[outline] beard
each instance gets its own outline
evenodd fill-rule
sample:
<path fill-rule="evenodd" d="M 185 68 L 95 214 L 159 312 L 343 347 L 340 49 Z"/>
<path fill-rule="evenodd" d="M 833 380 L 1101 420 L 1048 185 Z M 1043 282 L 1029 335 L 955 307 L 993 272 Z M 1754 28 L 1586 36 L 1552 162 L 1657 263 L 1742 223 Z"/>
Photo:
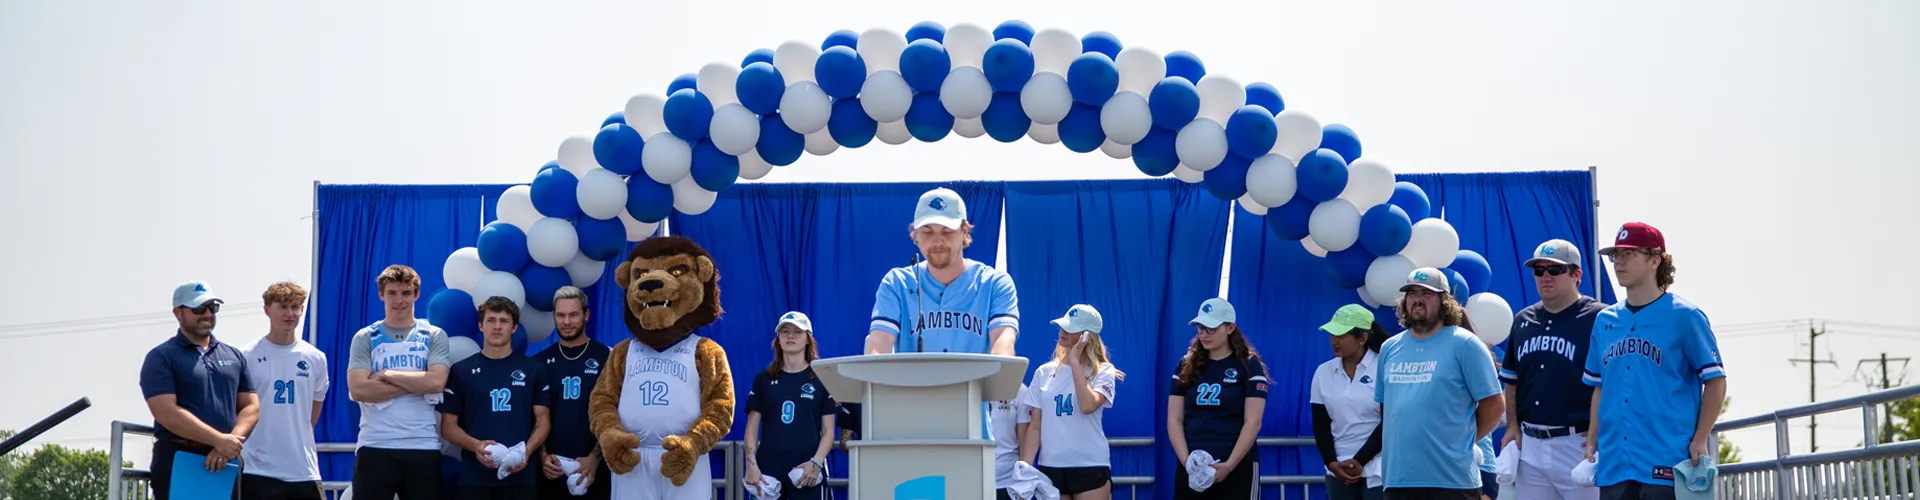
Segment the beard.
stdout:
<path fill-rule="evenodd" d="M 1441 306 L 1437 304 L 1426 308 L 1421 312 L 1413 312 L 1411 307 L 1407 307 L 1402 313 L 1401 322 L 1403 326 L 1413 331 L 1427 331 L 1436 329 L 1443 325 L 1443 313 Z"/>
<path fill-rule="evenodd" d="M 560 338 L 565 341 L 573 341 L 578 339 L 584 335 L 584 328 L 580 328 L 569 331 L 565 329 L 559 329 L 558 332 Z"/>

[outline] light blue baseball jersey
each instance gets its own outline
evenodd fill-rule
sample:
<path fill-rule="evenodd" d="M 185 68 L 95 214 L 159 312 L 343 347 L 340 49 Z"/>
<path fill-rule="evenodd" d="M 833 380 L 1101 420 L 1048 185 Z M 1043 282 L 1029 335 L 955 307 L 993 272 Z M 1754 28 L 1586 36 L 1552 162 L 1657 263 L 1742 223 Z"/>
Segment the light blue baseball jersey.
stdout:
<path fill-rule="evenodd" d="M 1018 308 L 1015 284 L 1008 274 L 967 258 L 962 274 L 950 284 L 942 284 L 931 276 L 926 263 L 892 269 L 886 274 L 877 290 L 872 314 L 871 329 L 896 335 L 896 352 L 943 352 L 988 353 L 990 348 L 990 331 L 1003 326 L 1018 329 Z"/>
<path fill-rule="evenodd" d="M 1386 488 L 1434 488 L 1461 489 L 1480 488 L 1480 472 L 1472 457 L 1478 441 L 1476 415 L 1480 400 L 1503 393 L 1490 354 L 1479 338 L 1469 330 L 1448 326 L 1423 341 L 1403 332 L 1387 340 L 1380 350 L 1376 371 L 1375 399 L 1383 405 L 1383 436 L 1382 468 Z"/>
<path fill-rule="evenodd" d="M 1606 486 L 1630 480 L 1647 484 L 1672 486 L 1672 465 L 1688 459 L 1688 449 L 1696 426 L 1704 381 L 1724 376 L 1716 340 L 1704 313 L 1688 301 L 1669 293 L 1633 312 L 1624 302 L 1607 307 L 1595 319 L 1583 380 L 1588 386 L 1601 387 L 1596 484 Z"/>

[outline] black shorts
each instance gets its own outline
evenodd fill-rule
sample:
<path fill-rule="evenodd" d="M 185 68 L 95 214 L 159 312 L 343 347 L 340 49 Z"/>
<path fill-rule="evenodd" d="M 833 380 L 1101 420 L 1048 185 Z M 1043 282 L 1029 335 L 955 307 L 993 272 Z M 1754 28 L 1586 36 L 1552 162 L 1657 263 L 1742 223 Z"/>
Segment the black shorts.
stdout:
<path fill-rule="evenodd" d="M 441 496 L 441 454 L 439 450 L 400 450 L 363 447 L 356 452 L 352 478 L 352 486 L 355 497 L 388 499 L 397 496 L 399 500 L 434 500 Z"/>
<path fill-rule="evenodd" d="M 1001 488 L 996 490 L 995 500 L 1013 500 L 1009 489 L 1005 488 Z"/>
<path fill-rule="evenodd" d="M 1388 500 L 1480 500 L 1482 492 L 1478 488 L 1460 489 L 1434 488 L 1396 488 L 1385 490 L 1384 498 Z"/>
<path fill-rule="evenodd" d="M 324 500 L 319 481 L 288 482 L 263 476 L 242 473 L 240 481 L 242 500 Z"/>
<path fill-rule="evenodd" d="M 1482 485 L 1480 491 L 1489 498 L 1498 498 L 1499 494 L 1499 488 L 1496 474 L 1492 472 L 1480 471 Z"/>
<path fill-rule="evenodd" d="M 509 486 L 463 486 L 458 487 L 459 496 L 460 500 L 537 500 L 536 486 L 531 485 Z"/>
<path fill-rule="evenodd" d="M 542 500 L 606 500 L 610 498 L 610 486 L 612 479 L 612 474 L 603 462 L 595 473 L 593 483 L 589 485 L 585 495 L 577 496 L 572 495 L 567 486 L 565 476 L 558 479 L 549 479 L 536 470 L 538 498 Z M 536 467 L 538 463 L 532 463 L 527 467 Z"/>
<path fill-rule="evenodd" d="M 1599 498 L 1603 500 L 1675 500 L 1675 492 L 1672 486 L 1666 486 L 1647 484 L 1634 481 L 1624 481 L 1613 485 L 1601 487 Z"/>
<path fill-rule="evenodd" d="M 1216 476 L 1214 483 L 1204 491 L 1195 492 L 1189 488 L 1189 476 L 1183 463 L 1175 465 L 1175 500 L 1225 499 L 1239 500 L 1253 498 L 1256 490 L 1258 464 L 1250 458 L 1244 461 L 1223 478 Z"/>
<path fill-rule="evenodd" d="M 1081 493 L 1097 489 L 1110 484 L 1111 472 L 1109 467 L 1100 466 L 1082 467 L 1059 467 L 1035 466 L 1063 495 Z"/>

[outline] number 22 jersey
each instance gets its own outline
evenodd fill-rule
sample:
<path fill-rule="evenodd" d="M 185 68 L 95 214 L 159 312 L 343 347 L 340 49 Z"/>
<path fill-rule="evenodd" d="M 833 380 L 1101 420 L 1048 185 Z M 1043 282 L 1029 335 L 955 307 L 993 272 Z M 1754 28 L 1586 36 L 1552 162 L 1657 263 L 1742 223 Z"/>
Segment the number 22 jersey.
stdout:
<path fill-rule="evenodd" d="M 1267 398 L 1268 380 L 1261 359 L 1251 355 L 1243 362 L 1230 356 L 1219 360 L 1211 360 L 1206 368 L 1199 373 L 1198 380 L 1183 384 L 1176 370 L 1171 395 L 1184 396 L 1184 429 L 1189 450 L 1206 450 L 1216 458 L 1224 461 L 1230 456 L 1243 425 L 1247 398 Z"/>

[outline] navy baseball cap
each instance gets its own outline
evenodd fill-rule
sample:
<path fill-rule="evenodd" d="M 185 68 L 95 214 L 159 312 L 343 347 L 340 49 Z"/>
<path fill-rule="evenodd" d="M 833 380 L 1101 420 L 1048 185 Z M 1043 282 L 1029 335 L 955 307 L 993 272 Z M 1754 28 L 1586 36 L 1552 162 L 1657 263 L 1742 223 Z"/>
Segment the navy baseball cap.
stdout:
<path fill-rule="evenodd" d="M 1566 265 L 1578 268 L 1583 267 L 1581 253 L 1571 242 L 1560 239 L 1554 239 L 1543 243 L 1536 248 L 1532 257 L 1523 263 L 1523 267 L 1530 267 L 1542 262 L 1553 264 Z"/>
<path fill-rule="evenodd" d="M 183 283 L 177 286 L 173 293 L 173 307 L 181 307 L 196 308 L 208 302 L 224 303 L 224 300 L 210 292 L 205 282 L 196 280 Z"/>

